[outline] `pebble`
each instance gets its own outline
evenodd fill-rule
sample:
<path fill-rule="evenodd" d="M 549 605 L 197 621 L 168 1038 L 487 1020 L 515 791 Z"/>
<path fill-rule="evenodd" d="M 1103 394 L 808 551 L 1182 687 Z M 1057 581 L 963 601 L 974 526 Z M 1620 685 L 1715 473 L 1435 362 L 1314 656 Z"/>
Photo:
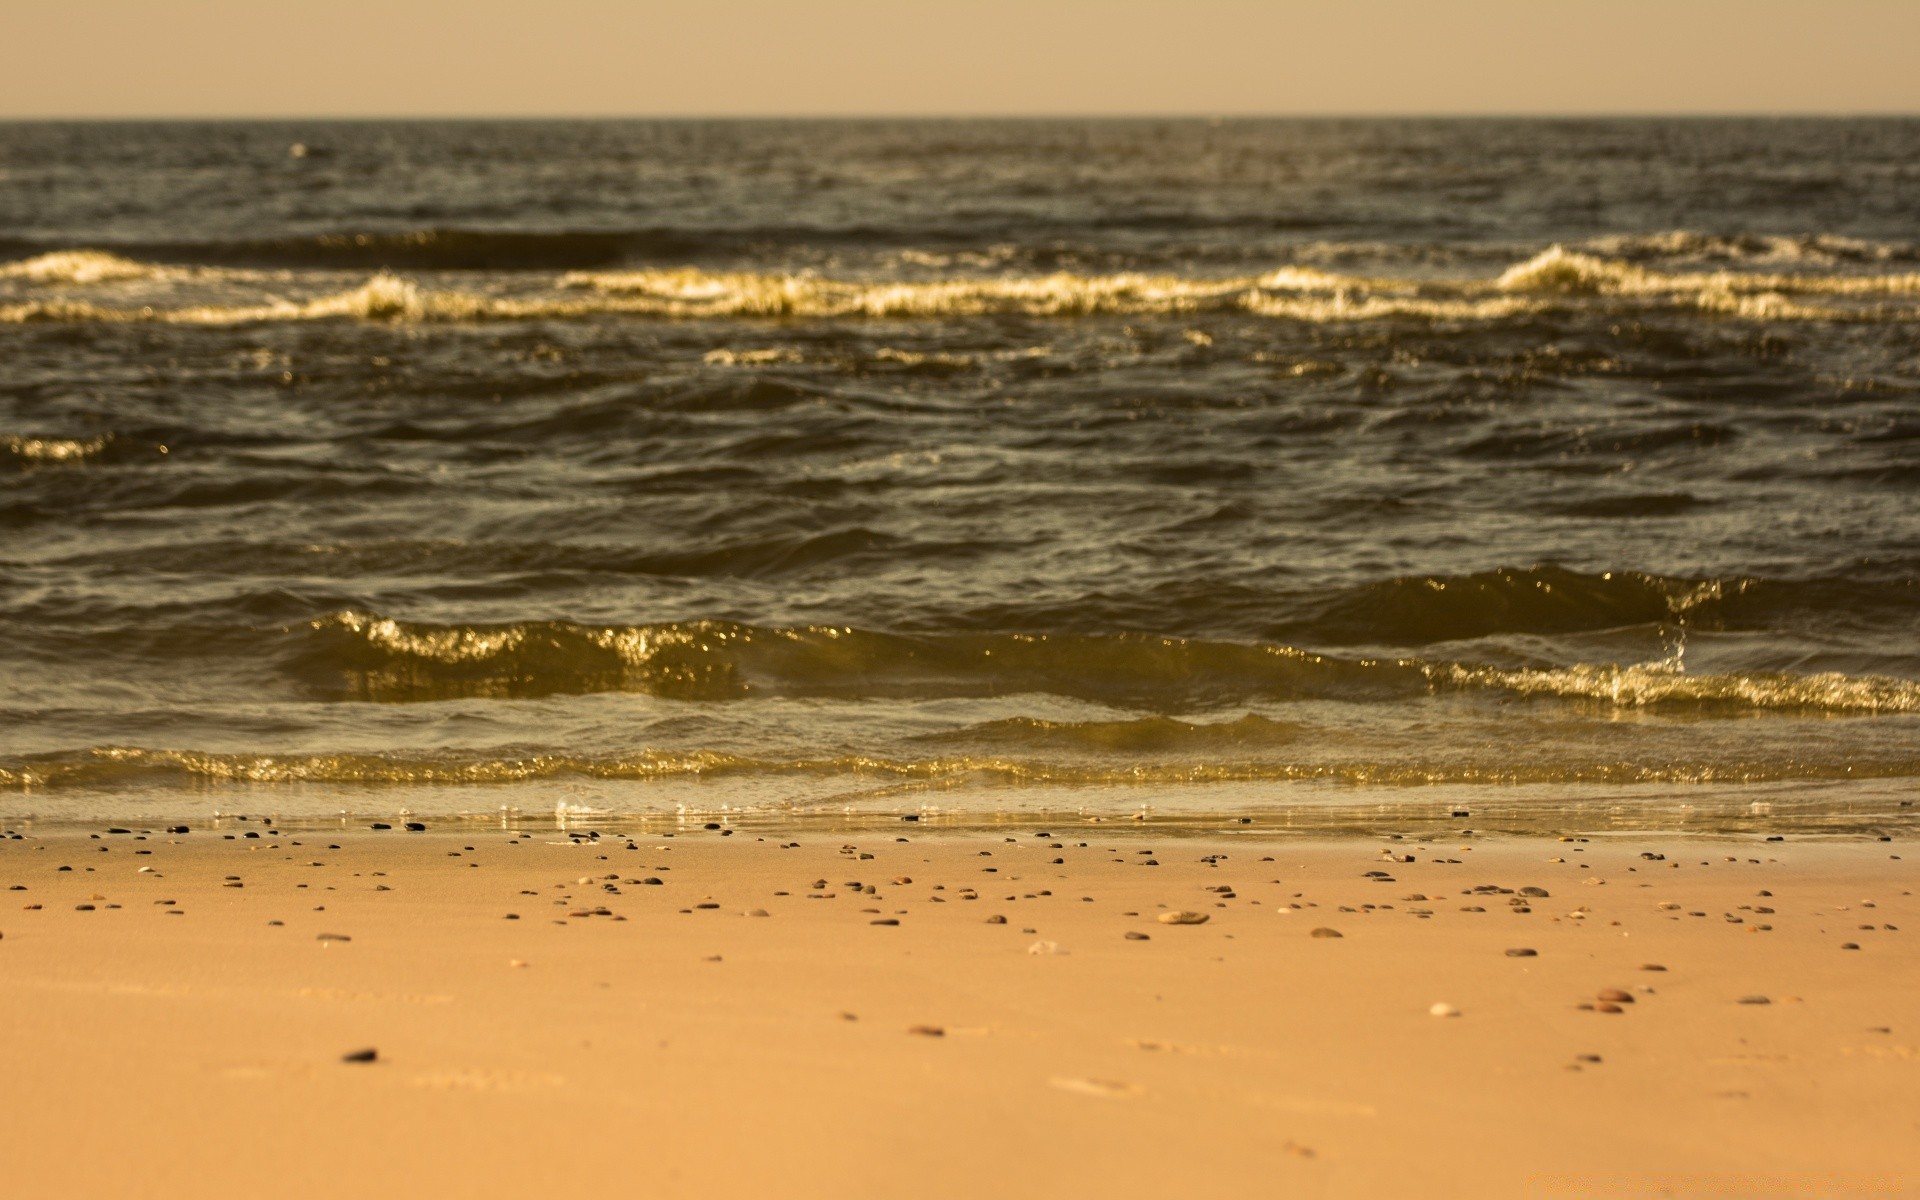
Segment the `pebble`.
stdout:
<path fill-rule="evenodd" d="M 892 918 L 882 918 L 870 921 L 870 925 L 883 926 L 898 926 L 900 923 L 898 919 Z"/>
<path fill-rule="evenodd" d="M 1461 1016 L 1460 1010 L 1449 1004 L 1442 1002 L 1437 1002 L 1430 1007 L 1429 1012 L 1431 1016 L 1444 1018 Z"/>
<path fill-rule="evenodd" d="M 317 935 L 317 940 L 324 942 L 349 942 L 353 939 L 348 935 L 343 935 L 335 933 L 321 933 Z"/>
<path fill-rule="evenodd" d="M 1125 940 L 1136 940 L 1143 941 L 1150 940 L 1150 936 L 1144 933 L 1135 931 L 1127 931 L 1124 935 Z"/>
<path fill-rule="evenodd" d="M 1317 927 L 1310 932 L 1310 937 L 1317 938 L 1332 938 L 1337 939 L 1345 936 L 1339 931 L 1329 927 Z"/>
<path fill-rule="evenodd" d="M 985 919 L 985 923 L 991 924 L 1002 925 L 1007 924 L 1007 918 L 1003 915 L 996 914 L 990 916 Z"/>
<path fill-rule="evenodd" d="M 1183 910 L 1161 913 L 1157 918 L 1160 923 L 1168 925 L 1196 925 L 1203 924 L 1209 921 L 1210 915 Z"/>
<path fill-rule="evenodd" d="M 1546 889 L 1535 886 L 1529 886 L 1518 889 L 1518 895 L 1527 897 L 1546 898 L 1550 897 L 1550 893 Z"/>
<path fill-rule="evenodd" d="M 1614 1014 L 1620 1014 L 1625 1011 L 1619 1004 L 1608 1002 L 1602 1002 L 1593 1006 L 1594 1010 L 1601 1013 Z"/>
<path fill-rule="evenodd" d="M 1766 1005 L 1771 1003 L 1770 997 L 1762 995 L 1749 995 L 1739 998 L 1738 1003 L 1745 1005 Z"/>
<path fill-rule="evenodd" d="M 1619 989 L 1604 989 L 1597 994 L 1597 1000 L 1618 1004 L 1635 1003 L 1635 998 L 1626 991 Z"/>
<path fill-rule="evenodd" d="M 1667 969 L 1664 965 L 1649 963 L 1647 964 L 1642 964 L 1639 969 L 1645 971 L 1665 972 Z"/>
<path fill-rule="evenodd" d="M 1525 957 L 1536 957 L 1538 952 L 1534 949 L 1530 948 L 1516 948 L 1505 950 L 1505 956 L 1518 958 Z"/>
<path fill-rule="evenodd" d="M 378 1061 L 378 1054 L 377 1049 L 367 1048 L 347 1053 L 342 1056 L 342 1061 L 346 1063 L 372 1063 Z"/>
<path fill-rule="evenodd" d="M 917 1035 L 937 1038 L 946 1036 L 944 1028 L 939 1026 L 922 1024 L 910 1026 L 907 1031 L 910 1035 Z"/>

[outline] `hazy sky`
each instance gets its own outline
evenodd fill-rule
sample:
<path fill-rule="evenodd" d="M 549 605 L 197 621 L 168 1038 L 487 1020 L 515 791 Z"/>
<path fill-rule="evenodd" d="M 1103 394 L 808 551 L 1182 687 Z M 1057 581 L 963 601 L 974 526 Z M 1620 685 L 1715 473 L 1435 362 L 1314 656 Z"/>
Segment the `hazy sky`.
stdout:
<path fill-rule="evenodd" d="M 904 0 L 8 0 L 0 5 L 0 117 L 73 116 L 1330 113 L 1920 112 L 1920 0 Z"/>

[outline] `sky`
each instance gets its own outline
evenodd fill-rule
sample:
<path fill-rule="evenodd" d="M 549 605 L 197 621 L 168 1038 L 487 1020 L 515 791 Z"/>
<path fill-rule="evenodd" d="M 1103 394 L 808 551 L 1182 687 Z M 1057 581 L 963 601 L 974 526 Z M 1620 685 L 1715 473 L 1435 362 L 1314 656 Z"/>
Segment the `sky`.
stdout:
<path fill-rule="evenodd" d="M 1920 0 L 1043 0 L 128 0 L 12 0 L 0 6 L 0 118 L 82 117 L 1535 114 L 1920 113 Z"/>

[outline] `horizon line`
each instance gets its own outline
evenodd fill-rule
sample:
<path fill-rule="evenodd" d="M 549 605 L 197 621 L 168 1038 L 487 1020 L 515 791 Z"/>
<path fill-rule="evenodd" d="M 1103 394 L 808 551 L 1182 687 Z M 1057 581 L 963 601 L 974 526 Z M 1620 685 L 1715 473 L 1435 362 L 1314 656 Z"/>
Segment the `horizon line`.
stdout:
<path fill-rule="evenodd" d="M 177 122 L 181 123 L 370 122 L 659 121 L 718 122 L 839 121 L 850 122 L 929 121 L 1384 121 L 1515 120 L 1538 121 L 1620 120 L 1803 120 L 1920 119 L 1920 110 L 1755 110 L 1598 110 L 1562 111 L 1468 110 L 1437 112 L 1231 112 L 1187 111 L 1165 112 L 983 112 L 937 111 L 889 113 L 820 112 L 816 113 L 627 113 L 605 112 L 557 113 L 307 113 L 233 114 L 195 113 L 140 114 L 0 114 L 0 124 Z"/>

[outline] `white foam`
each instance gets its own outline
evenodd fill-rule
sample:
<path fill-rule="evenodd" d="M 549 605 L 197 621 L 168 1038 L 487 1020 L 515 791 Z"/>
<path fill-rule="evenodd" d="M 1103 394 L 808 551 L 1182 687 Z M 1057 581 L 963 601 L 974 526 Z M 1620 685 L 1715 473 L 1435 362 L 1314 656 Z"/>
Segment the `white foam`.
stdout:
<path fill-rule="evenodd" d="M 77 249 L 46 253 L 18 262 L 0 264 L 0 278 L 24 279 L 39 284 L 90 284 L 131 280 L 167 278 L 179 273 L 177 269 L 140 262 L 97 250 Z"/>

